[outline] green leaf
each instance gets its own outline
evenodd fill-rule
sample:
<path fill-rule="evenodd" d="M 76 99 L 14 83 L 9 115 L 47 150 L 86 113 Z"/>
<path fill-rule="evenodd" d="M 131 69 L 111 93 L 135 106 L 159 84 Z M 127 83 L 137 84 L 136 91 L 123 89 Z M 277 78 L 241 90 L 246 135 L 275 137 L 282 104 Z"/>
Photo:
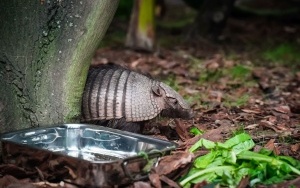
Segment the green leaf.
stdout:
<path fill-rule="evenodd" d="M 263 148 L 259 153 L 248 150 L 253 148 L 255 144 L 249 135 L 245 133 L 241 133 L 228 140 L 224 143 L 215 143 L 205 139 L 201 139 L 190 148 L 191 153 L 201 147 L 204 147 L 210 150 L 210 152 L 195 159 L 193 168 L 191 168 L 187 175 L 181 179 L 180 184 L 185 187 L 192 187 L 193 184 L 205 181 L 217 183 L 223 186 L 232 188 L 238 185 L 242 178 L 249 175 L 250 181 L 250 185 L 252 186 L 258 183 L 263 184 L 272 184 L 281 182 L 288 179 L 293 178 L 297 175 L 300 176 L 300 161 L 294 159 L 286 156 L 275 156 L 273 152 Z"/>
<path fill-rule="evenodd" d="M 267 162 L 271 165 L 281 167 L 279 166 L 285 163 L 295 174 L 300 175 L 300 170 L 299 170 L 288 164 L 283 161 L 277 159 L 273 157 L 262 155 L 264 154 L 261 154 L 249 151 L 242 151 L 238 156 L 239 159 L 254 160 L 258 162 Z"/>
<path fill-rule="evenodd" d="M 212 149 L 216 147 L 216 144 L 213 142 L 209 140 L 203 139 L 203 146 L 207 149 Z"/>
<path fill-rule="evenodd" d="M 193 184 L 199 183 L 204 181 L 209 182 L 210 182 L 216 178 L 218 176 L 213 172 L 205 174 L 204 174 L 201 176 L 199 176 L 191 181 L 191 183 L 195 183 Z"/>
<path fill-rule="evenodd" d="M 250 69 L 246 67 L 243 65 L 237 65 L 233 67 L 230 70 L 230 72 L 234 79 L 235 78 L 241 78 L 246 77 L 244 76 L 250 73 Z"/>
<path fill-rule="evenodd" d="M 262 179 L 256 178 L 255 179 L 251 179 L 249 185 L 250 183 L 250 187 L 252 187 L 256 184 L 262 181 L 260 180 Z"/>
<path fill-rule="evenodd" d="M 247 140 L 236 145 L 232 147 L 233 152 L 235 152 L 237 154 L 241 153 L 240 152 L 252 149 L 255 145 L 255 144 L 252 139 L 248 140 Z"/>
<path fill-rule="evenodd" d="M 300 161 L 297 160 L 289 156 L 277 156 L 278 159 L 284 161 L 288 163 L 296 168 L 300 169 Z"/>
<path fill-rule="evenodd" d="M 250 169 L 245 167 L 241 167 L 236 171 L 236 175 L 241 179 L 248 175 L 250 170 Z"/>
<path fill-rule="evenodd" d="M 272 156 L 273 154 L 274 153 L 270 150 L 265 148 L 264 148 L 260 149 L 260 151 L 258 153 L 269 156 Z"/>
<path fill-rule="evenodd" d="M 220 153 L 221 152 L 217 151 L 219 153 L 218 157 L 215 157 L 214 161 L 213 161 L 206 167 L 208 168 L 213 167 L 220 166 L 224 165 L 225 160 L 221 155 L 220 157 Z"/>
<path fill-rule="evenodd" d="M 189 131 L 190 133 L 196 136 L 197 135 L 201 135 L 205 132 L 201 130 L 196 127 L 192 127 Z"/>
<path fill-rule="evenodd" d="M 220 166 L 218 167 L 214 167 L 202 170 L 200 170 L 197 172 L 187 177 L 181 181 L 180 182 L 179 184 L 182 186 L 183 186 L 194 179 L 200 177 L 198 176 L 202 176 L 204 174 L 213 172 L 217 173 L 221 173 L 221 171 L 233 171 L 235 168 L 231 166 Z"/>
<path fill-rule="evenodd" d="M 194 165 L 197 168 L 202 168 L 200 169 L 206 168 L 209 164 L 213 163 L 212 162 L 215 158 L 217 154 L 217 152 L 211 152 L 207 154 L 199 157 L 195 160 Z"/>
<path fill-rule="evenodd" d="M 224 143 L 224 144 L 226 147 L 227 148 L 232 148 L 232 147 L 241 143 L 248 140 L 251 140 L 251 136 L 250 135 L 245 133 L 240 133 L 242 134 L 239 134 L 231 138 Z"/>
<path fill-rule="evenodd" d="M 199 148 L 203 146 L 207 149 L 210 149 L 215 148 L 216 144 L 213 142 L 202 138 L 194 144 L 189 150 L 190 152 L 194 152 L 195 151 Z"/>
<path fill-rule="evenodd" d="M 237 159 L 236 154 L 234 151 L 230 151 L 226 161 L 229 163 L 234 164 L 235 164 Z"/>

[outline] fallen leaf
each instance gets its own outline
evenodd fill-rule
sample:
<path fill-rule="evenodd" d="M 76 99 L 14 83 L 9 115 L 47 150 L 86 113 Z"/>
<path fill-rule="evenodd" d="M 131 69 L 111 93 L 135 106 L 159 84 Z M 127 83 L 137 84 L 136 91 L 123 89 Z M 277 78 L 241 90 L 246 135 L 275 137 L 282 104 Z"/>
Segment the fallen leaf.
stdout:
<path fill-rule="evenodd" d="M 239 183 L 237 187 L 238 188 L 247 188 L 250 182 L 249 181 L 250 177 L 249 179 L 249 176 L 247 176 L 243 178 L 242 179 Z"/>
<path fill-rule="evenodd" d="M 24 182 L 20 180 L 19 180 L 14 177 L 10 175 L 6 175 L 1 178 L 0 179 L 0 188 L 35 188 L 37 187 L 28 182 Z"/>
<path fill-rule="evenodd" d="M 241 109 L 243 112 L 256 114 L 260 114 L 261 112 L 262 111 L 248 109 Z"/>
<path fill-rule="evenodd" d="M 160 179 L 168 185 L 168 187 L 176 188 L 180 188 L 180 186 L 174 181 L 167 177 L 163 175 L 163 176 L 160 177 Z"/>
<path fill-rule="evenodd" d="M 149 175 L 149 179 L 152 185 L 156 188 L 161 188 L 162 187 L 159 175 L 156 173 L 152 173 Z"/>
<path fill-rule="evenodd" d="M 211 187 L 207 185 L 209 184 L 205 181 L 201 181 L 203 182 L 196 183 L 193 187 L 194 188 L 204 188 L 208 186 L 209 187 Z"/>
<path fill-rule="evenodd" d="M 260 125 L 258 124 L 250 124 L 252 125 L 248 125 L 243 129 L 252 130 L 258 127 Z"/>
<path fill-rule="evenodd" d="M 76 179 L 77 177 L 76 173 L 69 167 L 67 166 L 64 167 L 67 168 L 69 173 L 73 179 Z"/>
<path fill-rule="evenodd" d="M 139 182 L 134 182 L 133 187 L 136 188 L 151 188 L 151 187 L 150 183 L 146 182 L 138 181 Z"/>
<path fill-rule="evenodd" d="M 25 178 L 38 174 L 35 172 L 26 170 L 22 168 L 12 164 L 4 164 L 0 165 L 0 174 L 11 175 L 12 175 L 17 178 Z"/>
<path fill-rule="evenodd" d="M 220 91 L 216 91 L 212 90 L 210 91 L 209 92 L 209 99 L 212 99 L 210 100 L 215 101 L 221 103 L 223 95 L 224 94 Z"/>
<path fill-rule="evenodd" d="M 296 143 L 298 144 L 294 144 L 290 146 L 291 150 L 294 152 L 298 152 L 300 148 L 300 143 Z"/>
<path fill-rule="evenodd" d="M 185 124 L 182 120 L 176 119 L 175 118 L 175 122 L 176 126 L 175 129 L 182 141 L 185 141 L 191 137 L 191 136 L 188 131 L 187 131 L 190 126 L 191 128 L 191 125 L 187 124 Z"/>
<path fill-rule="evenodd" d="M 259 126 L 260 126 L 272 129 L 273 130 L 276 132 L 282 132 L 278 129 L 277 128 L 277 127 L 273 125 L 275 124 L 271 122 L 266 120 L 262 120 L 261 122 L 260 120 Z"/>
<path fill-rule="evenodd" d="M 169 174 L 173 171 L 183 167 L 192 162 L 192 160 L 194 157 L 195 156 L 191 153 L 186 151 L 176 151 L 171 155 L 163 157 L 160 161 L 157 167 L 155 167 L 155 172 L 156 172 L 160 175 L 165 175 Z"/>
<path fill-rule="evenodd" d="M 279 107 L 275 107 L 274 110 L 281 113 L 287 114 L 291 113 L 290 107 L 288 106 L 277 106 Z"/>
<path fill-rule="evenodd" d="M 276 147 L 274 143 L 275 141 L 275 139 L 271 139 L 266 143 L 268 144 L 265 144 L 264 148 L 268 148 L 267 149 L 272 151 L 277 155 L 280 153 L 278 152 L 280 151 L 276 150 Z"/>
<path fill-rule="evenodd" d="M 274 116 L 269 116 L 268 118 L 268 122 L 272 123 L 270 124 L 275 124 L 277 122 L 277 118 Z"/>
<path fill-rule="evenodd" d="M 285 125 L 287 124 L 285 123 L 278 123 L 276 126 L 279 130 L 283 131 L 287 131 L 291 129 Z"/>

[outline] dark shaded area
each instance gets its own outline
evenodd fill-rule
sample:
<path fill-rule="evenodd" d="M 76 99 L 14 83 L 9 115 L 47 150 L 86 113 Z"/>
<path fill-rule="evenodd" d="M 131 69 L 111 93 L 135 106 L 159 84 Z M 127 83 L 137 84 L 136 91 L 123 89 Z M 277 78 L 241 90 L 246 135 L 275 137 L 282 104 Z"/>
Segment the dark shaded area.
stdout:
<path fill-rule="evenodd" d="M 203 0 L 200 6 L 199 4 L 196 10 L 197 10 L 197 15 L 194 22 L 193 27 L 190 32 L 189 34 L 191 38 L 195 38 L 200 37 L 216 41 L 217 40 L 221 37 L 222 32 L 226 25 L 228 17 L 232 14 L 233 7 L 235 0 L 225 0 L 221 1 L 217 0 Z M 196 5 L 191 5 L 194 6 Z"/>

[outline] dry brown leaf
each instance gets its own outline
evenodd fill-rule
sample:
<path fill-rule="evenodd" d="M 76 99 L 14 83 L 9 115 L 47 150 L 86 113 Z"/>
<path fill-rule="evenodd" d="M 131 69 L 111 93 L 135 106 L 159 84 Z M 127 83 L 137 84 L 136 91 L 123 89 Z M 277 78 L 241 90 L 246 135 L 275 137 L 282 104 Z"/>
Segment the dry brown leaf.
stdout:
<path fill-rule="evenodd" d="M 280 130 L 283 131 L 287 131 L 291 129 L 285 124 L 287 123 L 279 123 L 275 126 Z"/>
<path fill-rule="evenodd" d="M 224 94 L 220 91 L 210 90 L 209 93 L 209 98 L 211 101 L 215 101 L 221 103 L 223 95 Z"/>
<path fill-rule="evenodd" d="M 192 162 L 192 160 L 194 157 L 195 156 L 191 153 L 187 151 L 188 152 L 180 151 L 176 151 L 171 155 L 163 157 L 160 161 L 157 167 L 155 167 L 155 172 L 156 172 L 160 175 L 167 175 L 171 173 L 171 172 L 187 165 Z"/>
<path fill-rule="evenodd" d="M 185 124 L 182 120 L 178 119 L 175 119 L 175 123 L 176 125 L 175 129 L 177 133 L 182 141 L 186 141 L 187 139 L 191 138 L 191 136 L 187 130 L 188 130 L 188 128 L 192 125 Z"/>
<path fill-rule="evenodd" d="M 167 177 L 163 175 L 159 178 L 169 186 L 167 187 L 174 188 L 180 188 L 180 186 L 174 181 Z"/>
<path fill-rule="evenodd" d="M 252 130 L 258 127 L 260 125 L 258 124 L 250 124 L 252 125 L 248 125 L 244 128 L 247 130 Z"/>
<path fill-rule="evenodd" d="M 202 138 L 207 139 L 211 141 L 216 142 L 223 141 L 224 139 L 224 135 L 222 135 L 222 134 L 224 130 L 227 131 L 231 131 L 231 129 L 226 126 L 222 125 L 224 126 L 221 126 L 217 129 L 213 129 L 206 132 L 201 136 Z"/>
<path fill-rule="evenodd" d="M 275 144 L 274 146 L 275 139 L 270 139 L 265 145 L 264 147 L 268 149 L 273 151 L 275 147 Z"/>
<path fill-rule="evenodd" d="M 296 143 L 298 144 L 294 144 L 290 146 L 291 150 L 294 152 L 298 152 L 300 149 L 300 143 Z"/>
<path fill-rule="evenodd" d="M 272 123 L 270 124 L 275 124 L 277 122 L 277 118 L 274 116 L 269 116 L 268 118 L 268 122 Z"/>
<path fill-rule="evenodd" d="M 150 183 L 141 181 L 137 181 L 139 182 L 134 182 L 133 187 L 136 188 L 151 188 L 151 187 Z"/>
<path fill-rule="evenodd" d="M 184 150 L 184 151 L 188 148 L 189 148 L 201 138 L 201 135 L 198 135 L 189 139 L 184 142 L 180 143 L 177 149 L 178 151 L 180 150 Z"/>
<path fill-rule="evenodd" d="M 291 113 L 290 107 L 285 105 L 286 106 L 282 106 L 274 107 L 274 110 L 281 113 L 287 114 Z"/>
<path fill-rule="evenodd" d="M 237 187 L 238 188 L 247 188 L 249 184 L 250 180 L 249 182 L 250 179 L 249 176 L 247 176 L 243 178 L 242 179 L 239 183 Z"/>
<path fill-rule="evenodd" d="M 27 181 L 25 182 L 21 180 L 19 180 L 14 177 L 10 175 L 4 175 L 4 176 L 0 178 L 0 188 L 9 188 L 7 187 L 12 188 L 35 188 L 37 187 L 33 185 Z"/>
<path fill-rule="evenodd" d="M 272 129 L 273 130 L 276 132 L 282 132 L 278 129 L 277 128 L 274 124 L 274 123 L 271 122 L 266 120 L 262 120 L 261 122 L 260 120 L 259 126 L 260 126 Z"/>
<path fill-rule="evenodd" d="M 67 166 L 63 166 L 66 168 L 67 168 L 69 173 L 73 179 L 76 179 L 77 177 L 76 173 L 69 167 Z"/>
<path fill-rule="evenodd" d="M 149 175 L 149 179 L 152 185 L 156 188 L 161 188 L 162 187 L 159 175 L 156 173 L 152 173 Z"/>
<path fill-rule="evenodd" d="M 131 62 L 130 66 L 131 68 L 135 68 L 140 64 L 141 60 L 142 59 L 138 59 L 136 60 L 132 62 Z"/>
<path fill-rule="evenodd" d="M 17 178 L 27 178 L 37 174 L 36 172 L 26 170 L 22 168 L 12 164 L 4 164 L 0 165 L 0 174 L 11 175 L 12 175 Z"/>
<path fill-rule="evenodd" d="M 215 54 L 213 58 L 206 61 L 205 64 L 205 68 L 212 71 L 216 70 L 223 66 L 224 62 L 223 61 L 223 56 L 220 54 Z"/>
<path fill-rule="evenodd" d="M 201 182 L 200 182 L 196 184 L 195 184 L 193 188 L 203 188 L 207 187 L 208 183 L 205 181 Z"/>
<path fill-rule="evenodd" d="M 270 139 L 266 145 L 264 147 L 274 152 L 275 155 L 279 155 L 280 153 L 279 148 L 278 150 L 278 146 L 277 148 L 275 144 L 275 139 Z"/>
<path fill-rule="evenodd" d="M 40 182 L 32 183 L 34 185 L 42 187 L 47 187 L 45 186 L 50 187 L 56 188 L 65 187 L 64 185 L 66 184 L 64 182 L 56 183 L 51 183 L 44 181 Z"/>
<path fill-rule="evenodd" d="M 173 61 L 169 62 L 171 61 L 163 60 L 159 60 L 161 61 L 157 61 L 157 64 L 163 68 L 166 69 L 170 69 L 174 67 L 179 65 L 177 62 Z"/>
<path fill-rule="evenodd" d="M 243 112 L 256 114 L 260 114 L 262 112 L 260 110 L 256 110 L 246 109 L 241 109 Z"/>

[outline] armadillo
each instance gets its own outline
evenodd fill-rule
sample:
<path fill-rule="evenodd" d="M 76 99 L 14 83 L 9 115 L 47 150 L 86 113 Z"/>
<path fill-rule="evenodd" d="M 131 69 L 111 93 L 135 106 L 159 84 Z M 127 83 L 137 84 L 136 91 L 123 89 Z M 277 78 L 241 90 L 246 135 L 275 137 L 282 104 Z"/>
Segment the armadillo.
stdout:
<path fill-rule="evenodd" d="M 126 122 L 139 122 L 152 119 L 159 115 L 165 117 L 189 119 L 193 117 L 193 113 L 190 107 L 182 97 L 177 92 L 167 85 L 150 77 L 114 64 L 107 64 L 99 67 L 90 69 L 83 95 L 82 104 L 82 113 L 83 121 L 87 122 L 97 120 L 102 120 L 125 119 Z"/>

